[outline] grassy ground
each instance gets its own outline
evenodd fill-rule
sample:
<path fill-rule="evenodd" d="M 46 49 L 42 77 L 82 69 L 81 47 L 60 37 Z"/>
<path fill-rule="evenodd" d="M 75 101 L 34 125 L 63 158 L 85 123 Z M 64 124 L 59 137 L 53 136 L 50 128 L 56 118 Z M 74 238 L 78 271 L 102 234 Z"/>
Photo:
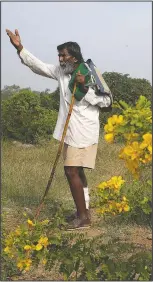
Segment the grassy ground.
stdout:
<path fill-rule="evenodd" d="M 31 207 L 31 206 L 37 205 L 45 189 L 56 154 L 58 146 L 58 143 L 54 140 L 42 146 L 27 146 L 17 142 L 4 142 L 2 145 L 2 172 L 3 192 L 2 190 L 3 199 L 7 200 L 11 204 L 15 203 L 15 205 Z M 99 146 L 95 170 L 86 170 L 87 180 L 88 178 L 88 184 L 91 189 L 95 188 L 96 184 L 114 175 L 123 175 L 126 173 L 122 162 L 118 160 L 117 153 L 120 145 L 109 146 L 102 141 Z M 59 162 L 51 188 L 47 198 L 51 200 L 54 199 L 67 202 L 73 205 L 73 203 L 67 182 L 64 174 L 62 156 Z"/>
<path fill-rule="evenodd" d="M 6 141 L 2 143 L 2 211 L 5 211 L 5 219 L 4 226 L 8 232 L 16 227 L 23 219 L 23 212 L 25 207 L 30 209 L 34 212 L 44 192 L 56 154 L 58 148 L 58 144 L 54 139 L 49 142 L 41 146 L 31 146 L 11 141 L 10 142 Z M 89 237 L 101 236 L 104 244 L 107 244 L 110 240 L 112 241 L 118 242 L 118 246 L 120 245 L 129 246 L 126 251 L 126 255 L 136 252 L 141 249 L 151 251 L 151 239 L 150 241 L 151 232 L 150 228 L 146 226 L 139 226 L 135 224 L 131 224 L 124 222 L 120 222 L 116 219 L 105 221 L 96 215 L 95 209 L 91 209 L 92 219 L 92 226 L 87 233 L 88 238 Z M 123 162 L 118 159 L 118 152 L 121 146 L 122 145 L 117 144 L 110 146 L 104 142 L 102 136 L 100 138 L 95 170 L 86 170 L 86 174 L 90 191 L 94 190 L 97 184 L 115 175 L 122 175 L 127 181 L 131 182 L 131 177 L 125 168 Z M 48 195 L 45 207 L 40 215 L 44 218 L 50 218 L 54 212 L 55 207 L 58 208 L 58 204 L 62 203 L 67 211 L 75 209 L 69 189 L 68 184 L 64 175 L 62 157 L 61 157 L 57 167 L 56 173 Z M 40 269 L 24 275 L 22 278 L 30 280 L 56 280 L 60 279 L 57 273 L 49 273 Z"/>

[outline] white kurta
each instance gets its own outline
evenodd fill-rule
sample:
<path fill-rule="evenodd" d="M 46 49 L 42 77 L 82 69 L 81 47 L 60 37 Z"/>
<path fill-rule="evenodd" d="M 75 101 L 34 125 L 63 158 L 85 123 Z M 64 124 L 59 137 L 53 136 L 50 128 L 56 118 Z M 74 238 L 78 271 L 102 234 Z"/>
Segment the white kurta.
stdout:
<path fill-rule="evenodd" d="M 99 135 L 99 107 L 91 104 L 85 100 L 86 95 L 81 101 L 75 101 L 75 102 L 70 120 L 64 142 L 73 147 L 81 148 L 89 146 L 93 144 L 98 143 Z M 53 136 L 56 139 L 60 141 L 62 136 L 63 131 L 69 108 L 71 100 L 71 93 L 68 87 L 69 82 L 71 77 L 70 75 L 64 75 L 62 68 L 60 66 L 56 66 L 49 64 L 44 63 L 31 54 L 29 51 L 24 48 L 20 53 L 20 57 L 23 63 L 31 69 L 34 73 L 57 80 L 59 85 L 60 93 L 60 104 L 57 122 L 56 125 Z M 110 103 L 110 97 L 104 97 L 103 104 L 107 107 Z M 94 94 L 94 90 L 90 87 L 87 94 Z"/>

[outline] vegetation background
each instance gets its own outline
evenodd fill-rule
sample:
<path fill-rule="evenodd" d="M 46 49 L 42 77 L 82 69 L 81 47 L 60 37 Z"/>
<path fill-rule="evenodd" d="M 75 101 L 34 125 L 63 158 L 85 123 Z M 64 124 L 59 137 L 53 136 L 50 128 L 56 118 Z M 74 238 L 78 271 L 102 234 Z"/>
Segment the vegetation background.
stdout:
<path fill-rule="evenodd" d="M 23 89 L 15 85 L 4 87 L 1 92 L 2 100 L 2 133 L 3 137 L 2 144 L 2 210 L 4 214 L 3 228 L 7 234 L 23 221 L 23 211 L 30 209 L 34 212 L 44 192 L 50 173 L 51 168 L 57 152 L 58 144 L 52 137 L 52 135 L 56 122 L 59 106 L 59 91 L 58 87 L 52 94 L 48 88 L 43 92 L 34 91 L 29 88 Z M 145 255 L 151 253 L 151 217 L 150 213 L 144 213 L 139 204 L 146 196 L 151 198 L 151 190 L 147 183 L 151 176 L 151 166 L 148 166 L 141 176 L 138 182 L 134 186 L 132 177 L 128 171 L 124 166 L 122 161 L 118 159 L 118 151 L 122 147 L 122 143 L 115 143 L 112 147 L 105 143 L 103 136 L 103 127 L 110 115 L 119 114 L 119 109 L 113 108 L 112 112 L 104 113 L 100 111 L 100 120 L 101 128 L 97 158 L 96 163 L 96 167 L 94 171 L 86 170 L 87 177 L 91 196 L 91 210 L 93 221 L 92 227 L 87 233 L 87 238 L 100 238 L 101 242 L 105 247 L 110 257 L 118 258 L 119 262 L 123 261 L 135 254 L 144 253 L 141 257 L 145 257 L 146 263 L 140 262 L 140 268 L 147 266 L 150 272 L 150 260 L 147 261 Z M 133 202 L 134 209 L 126 215 L 122 215 L 106 218 L 98 217 L 94 203 L 94 190 L 99 183 L 112 177 L 114 175 L 122 175 L 128 184 L 125 187 L 128 195 Z M 58 165 L 51 189 L 47 198 L 45 207 L 41 215 L 42 218 L 56 218 L 56 223 L 62 222 L 63 216 L 74 210 L 74 205 L 63 170 L 63 162 L 61 157 Z M 151 101 L 152 85 L 145 79 L 138 79 L 132 78 L 127 74 L 123 74 L 112 72 L 103 74 L 103 75 L 113 94 L 115 101 L 123 100 L 133 106 L 141 94 Z M 57 272 L 47 271 L 41 267 L 30 272 L 20 274 L 13 270 L 10 271 L 10 265 L 4 263 L 3 270 L 3 277 L 7 280 L 17 280 L 16 276 L 21 279 L 40 280 L 54 280 L 63 279 L 62 273 Z M 139 267 L 137 271 L 138 276 L 134 276 L 136 281 L 141 278 L 148 277 L 147 269 L 141 276 Z M 120 280 L 124 278 L 120 268 Z M 115 273 L 114 270 L 108 269 L 108 273 Z M 110 277 L 107 273 L 107 278 L 113 279 L 115 276 Z M 111 245 L 111 250 L 107 247 Z"/>

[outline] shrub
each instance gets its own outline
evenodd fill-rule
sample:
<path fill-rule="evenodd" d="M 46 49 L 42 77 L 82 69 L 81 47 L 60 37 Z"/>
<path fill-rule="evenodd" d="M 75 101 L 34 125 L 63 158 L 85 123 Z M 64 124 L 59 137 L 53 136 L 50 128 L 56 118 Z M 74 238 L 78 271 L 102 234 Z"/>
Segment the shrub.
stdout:
<path fill-rule="evenodd" d="M 134 221 L 139 224 L 142 224 L 146 223 L 150 225 L 151 225 L 152 204 L 152 190 L 151 188 L 152 184 L 150 180 L 146 181 L 140 181 L 134 180 L 131 184 L 125 185 L 125 189 L 127 197 L 129 202 L 130 208 L 129 212 L 126 215 L 128 220 L 133 221 Z"/>
<path fill-rule="evenodd" d="M 105 133 L 104 138 L 108 143 L 112 144 L 116 141 L 122 142 L 124 144 L 119 154 L 119 157 L 124 160 L 126 166 L 134 178 L 132 185 L 126 184 L 127 190 L 120 189 L 121 185 L 125 182 L 120 175 L 119 177 L 116 176 L 112 177 L 109 181 L 100 183 L 97 189 L 96 195 L 98 199 L 97 204 L 99 211 L 102 215 L 109 214 L 116 214 L 122 212 L 129 211 L 129 217 L 138 221 L 138 218 L 146 219 L 150 225 L 151 219 L 151 208 L 152 204 L 151 189 L 151 181 L 147 179 L 147 182 L 141 184 L 139 180 L 141 171 L 141 173 L 151 164 L 152 158 L 152 135 L 151 131 L 152 127 L 152 120 L 151 103 L 144 96 L 140 96 L 134 107 L 121 100 L 114 105 L 122 111 L 120 115 L 113 115 L 107 119 L 107 123 L 104 127 Z"/>
<path fill-rule="evenodd" d="M 41 107 L 40 102 L 40 97 L 36 94 L 28 90 L 24 90 L 11 96 L 10 98 L 2 102 L 2 116 L 3 136 L 20 140 L 24 142 L 31 143 L 37 143 L 40 137 L 46 138 L 50 138 L 51 135 L 55 126 L 56 121 L 57 117 L 57 112 Z"/>

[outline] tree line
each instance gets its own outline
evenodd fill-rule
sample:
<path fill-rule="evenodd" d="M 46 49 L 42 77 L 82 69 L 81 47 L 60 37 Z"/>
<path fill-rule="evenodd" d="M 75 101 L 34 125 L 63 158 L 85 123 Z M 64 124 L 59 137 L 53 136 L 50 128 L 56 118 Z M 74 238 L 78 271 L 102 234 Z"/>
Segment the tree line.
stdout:
<path fill-rule="evenodd" d="M 54 128 L 56 123 L 58 112 L 60 100 L 59 91 L 59 87 L 52 93 L 49 88 L 42 92 L 31 90 L 31 88 L 21 88 L 15 84 L 11 86 L 4 86 L 1 92 L 2 104 L 2 134 L 4 138 L 9 138 L 21 141 L 23 142 L 36 144 L 42 139 L 49 140 L 52 136 Z M 114 98 L 114 101 L 118 102 L 122 100 L 129 104 L 133 105 L 138 99 L 141 94 L 151 101 L 152 87 L 149 81 L 145 79 L 136 78 L 132 78 L 127 74 L 123 74 L 115 72 L 106 72 L 102 75 L 110 88 Z M 119 109 L 113 108 L 111 112 L 106 112 L 100 111 L 100 119 L 101 129 L 103 129 L 103 126 L 106 122 L 108 117 L 113 114 L 118 113 Z"/>

